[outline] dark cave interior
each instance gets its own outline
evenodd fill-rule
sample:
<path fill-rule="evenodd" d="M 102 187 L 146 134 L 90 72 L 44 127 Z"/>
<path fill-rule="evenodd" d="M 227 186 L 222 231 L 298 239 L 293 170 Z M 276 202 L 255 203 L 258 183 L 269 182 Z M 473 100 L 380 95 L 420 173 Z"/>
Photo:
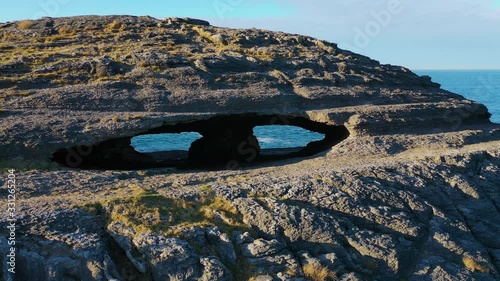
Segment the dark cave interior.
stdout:
<path fill-rule="evenodd" d="M 119 170 L 137 170 L 167 167 L 173 167 L 181 169 L 193 169 L 197 168 L 214 169 L 232 169 L 249 165 L 292 158 L 308 157 L 327 150 L 349 137 L 349 132 L 345 126 L 332 126 L 310 120 L 303 117 L 280 115 L 269 115 L 245 114 L 237 115 L 218 116 L 207 120 L 196 121 L 164 126 L 150 130 L 138 135 L 146 135 L 191 132 L 197 132 L 203 136 L 192 143 L 188 151 L 144 153 L 137 152 L 131 145 L 131 139 L 137 135 L 109 140 L 89 146 L 76 146 L 56 151 L 53 155 L 52 160 L 66 167 L 84 169 Z M 286 125 L 295 126 L 325 135 L 324 139 L 311 142 L 304 147 L 292 149 L 277 149 L 263 153 L 258 141 L 253 132 L 253 127 L 267 125 Z"/>

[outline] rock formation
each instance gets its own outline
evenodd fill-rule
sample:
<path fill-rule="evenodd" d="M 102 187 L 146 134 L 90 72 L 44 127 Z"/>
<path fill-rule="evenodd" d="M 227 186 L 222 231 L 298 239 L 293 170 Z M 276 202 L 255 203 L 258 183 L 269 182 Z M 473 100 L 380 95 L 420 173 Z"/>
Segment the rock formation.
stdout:
<path fill-rule="evenodd" d="M 500 126 L 490 123 L 487 107 L 444 90 L 428 77 L 420 77 L 403 67 L 380 64 L 375 60 L 338 48 L 335 44 L 304 36 L 253 29 L 230 29 L 211 26 L 206 21 L 174 18 L 160 20 L 148 17 L 111 16 L 101 17 L 46 18 L 34 21 L 0 23 L 0 158 L 0 169 L 17 169 L 17 272 L 14 277 L 3 268 L 0 276 L 5 280 L 250 280 L 498 280 L 500 267 L 499 189 L 500 185 Z M 190 161 L 203 165 L 208 157 L 221 164 L 234 162 L 228 170 L 177 171 L 131 149 L 130 138 L 147 133 L 198 131 L 204 136 L 190 148 Z M 240 150 L 251 151 L 259 158 L 259 147 L 250 129 L 261 124 L 291 124 L 325 134 L 325 141 L 311 144 L 295 156 L 307 157 L 259 162 L 250 167 L 243 165 L 247 158 Z M 6 234 L 0 240 L 2 265 L 8 250 Z M 6 206 L 7 193 L 3 190 L 2 205 Z"/>

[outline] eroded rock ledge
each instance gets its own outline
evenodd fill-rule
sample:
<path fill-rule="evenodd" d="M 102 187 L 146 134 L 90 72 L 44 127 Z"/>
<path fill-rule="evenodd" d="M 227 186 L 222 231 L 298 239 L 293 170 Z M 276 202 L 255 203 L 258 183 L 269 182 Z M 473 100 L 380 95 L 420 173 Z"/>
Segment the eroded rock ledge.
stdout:
<path fill-rule="evenodd" d="M 346 126 L 352 135 L 375 135 L 429 128 L 440 130 L 454 129 L 468 123 L 488 122 L 489 113 L 484 106 L 443 90 L 428 77 L 420 77 L 404 67 L 380 64 L 374 60 L 339 48 L 335 44 L 304 36 L 253 29 L 232 29 L 209 26 L 206 22 L 187 19 L 158 20 L 150 17 L 108 16 L 101 17 L 45 18 L 37 21 L 9 22 L 0 25 L 2 57 L 0 63 L 0 101 L 1 115 L 0 156 L 4 159 L 23 159 L 27 161 L 48 161 L 54 152 L 80 145 L 91 145 L 138 134 L 166 125 L 205 120 L 215 117 L 235 114 L 286 115 L 304 118 L 329 125 Z"/>

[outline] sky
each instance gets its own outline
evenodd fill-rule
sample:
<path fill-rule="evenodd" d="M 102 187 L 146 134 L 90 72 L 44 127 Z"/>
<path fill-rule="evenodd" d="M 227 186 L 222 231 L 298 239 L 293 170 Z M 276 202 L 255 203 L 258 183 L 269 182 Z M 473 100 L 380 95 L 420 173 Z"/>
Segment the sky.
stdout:
<path fill-rule="evenodd" d="M 37 19 L 45 16 L 58 17 L 80 15 L 108 15 L 112 14 L 145 15 L 161 18 L 174 16 L 207 19 L 212 25 L 236 28 L 258 28 L 307 35 L 339 44 L 339 47 L 363 54 L 386 64 L 402 65 L 414 70 L 425 69 L 500 69 L 500 0 L 319 0 L 315 1 L 295 0 L 159 0 L 104 0 L 15 0 L 2 3 L 0 11 L 0 22 L 27 19 Z"/>

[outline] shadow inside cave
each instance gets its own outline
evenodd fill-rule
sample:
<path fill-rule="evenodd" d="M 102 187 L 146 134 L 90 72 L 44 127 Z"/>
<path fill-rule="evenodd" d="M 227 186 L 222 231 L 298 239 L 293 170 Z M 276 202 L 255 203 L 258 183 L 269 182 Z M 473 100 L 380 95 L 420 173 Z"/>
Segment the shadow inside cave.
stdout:
<path fill-rule="evenodd" d="M 65 167 L 84 169 L 123 170 L 137 170 L 170 167 L 181 169 L 232 169 L 281 160 L 296 158 L 309 157 L 327 150 L 349 137 L 349 132 L 345 126 L 334 126 L 312 121 L 303 117 L 271 115 L 244 114 L 240 115 L 217 116 L 210 119 L 162 126 L 134 136 L 113 139 L 98 143 L 84 149 L 79 146 L 58 150 L 53 155 L 52 160 Z M 254 133 L 255 126 L 282 125 L 299 127 L 322 135 L 322 139 L 312 141 L 301 147 L 278 147 L 268 148 L 262 147 Z M 192 139 L 188 150 L 138 151 L 130 144 L 135 137 L 165 134 L 181 134 L 187 132 L 197 132 L 199 137 Z M 288 136 L 292 138 L 299 136 Z"/>

